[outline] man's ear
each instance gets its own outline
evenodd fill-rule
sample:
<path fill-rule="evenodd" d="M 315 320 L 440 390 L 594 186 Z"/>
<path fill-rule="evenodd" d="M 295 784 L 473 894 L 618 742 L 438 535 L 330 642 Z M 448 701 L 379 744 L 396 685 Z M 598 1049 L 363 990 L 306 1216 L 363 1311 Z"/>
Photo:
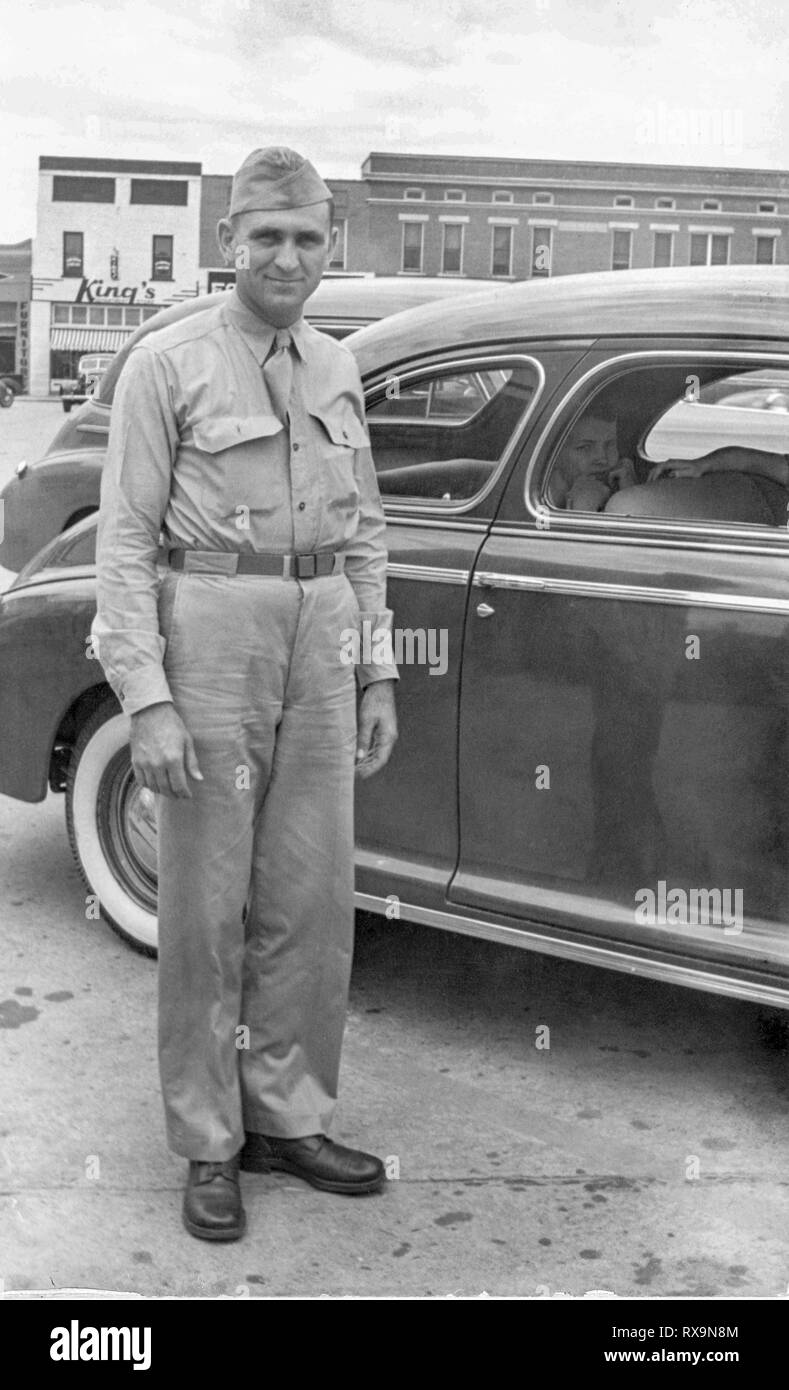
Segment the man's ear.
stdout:
<path fill-rule="evenodd" d="M 231 266 L 235 264 L 235 232 L 230 219 L 224 218 L 217 223 L 217 241 L 226 265 Z"/>

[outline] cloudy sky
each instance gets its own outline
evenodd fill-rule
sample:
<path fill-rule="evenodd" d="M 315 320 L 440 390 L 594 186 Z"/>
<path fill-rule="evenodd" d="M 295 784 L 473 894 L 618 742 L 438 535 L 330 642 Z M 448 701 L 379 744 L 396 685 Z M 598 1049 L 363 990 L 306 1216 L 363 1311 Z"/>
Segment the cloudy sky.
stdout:
<path fill-rule="evenodd" d="M 354 177 L 369 150 L 572 158 L 789 169 L 789 11 L 784 0 L 420 0 L 41 0 L 0 0 L 0 242 L 34 234 L 38 155 L 200 160 L 206 173 L 231 173 L 250 149 L 262 143 L 288 143 L 304 150 L 328 176 Z"/>

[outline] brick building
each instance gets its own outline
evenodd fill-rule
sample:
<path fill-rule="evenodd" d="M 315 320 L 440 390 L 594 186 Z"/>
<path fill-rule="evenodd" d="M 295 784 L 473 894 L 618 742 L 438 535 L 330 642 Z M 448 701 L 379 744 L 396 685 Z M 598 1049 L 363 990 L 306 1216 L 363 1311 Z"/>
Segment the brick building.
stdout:
<path fill-rule="evenodd" d="M 361 166 L 366 192 L 367 225 L 363 234 L 365 269 L 386 273 L 490 277 L 504 280 L 590 271 L 676 265 L 789 262 L 789 172 L 570 161 L 371 153 Z"/>
<path fill-rule="evenodd" d="M 674 265 L 789 262 L 789 171 L 743 170 L 622 163 L 404 154 L 372 152 L 363 162 L 360 179 L 327 179 L 335 200 L 335 221 L 340 234 L 332 270 L 336 273 L 484 278 L 504 281 L 588 271 Z M 74 377 L 81 352 L 116 349 L 142 320 L 166 304 L 232 284 L 233 272 L 222 265 L 215 228 L 229 206 L 232 175 L 204 175 L 200 163 L 41 157 L 37 233 L 33 247 L 29 325 L 30 391 L 46 395 L 55 381 Z M 17 370 L 27 370 L 27 310 L 24 306 L 25 271 L 14 287 L 4 281 L 0 250 L 0 362 L 14 357 Z M 20 269 L 26 253 L 4 247 Z"/>

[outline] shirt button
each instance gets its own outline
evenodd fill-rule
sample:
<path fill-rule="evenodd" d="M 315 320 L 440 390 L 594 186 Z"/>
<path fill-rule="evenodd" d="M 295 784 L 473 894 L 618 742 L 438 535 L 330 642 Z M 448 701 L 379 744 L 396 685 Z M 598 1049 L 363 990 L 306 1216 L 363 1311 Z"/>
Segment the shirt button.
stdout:
<path fill-rule="evenodd" d="M 304 511 L 306 507 L 306 503 L 303 501 L 298 504 L 298 510 L 300 511 Z"/>
<path fill-rule="evenodd" d="M 298 442 L 294 442 L 292 445 L 293 452 L 298 451 L 298 450 L 300 446 Z"/>

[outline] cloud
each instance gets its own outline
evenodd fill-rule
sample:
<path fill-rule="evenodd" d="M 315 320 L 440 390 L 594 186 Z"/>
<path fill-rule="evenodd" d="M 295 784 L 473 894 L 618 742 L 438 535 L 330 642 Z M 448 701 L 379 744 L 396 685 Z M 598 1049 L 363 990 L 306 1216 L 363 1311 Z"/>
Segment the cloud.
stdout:
<path fill-rule="evenodd" d="M 231 172 L 251 147 L 266 140 L 301 146 L 328 175 L 354 177 L 370 149 L 588 159 L 787 166 L 785 81 L 788 15 L 779 0 L 743 7 L 739 0 L 651 0 L 650 6 L 615 0 L 491 0 L 484 8 L 475 0 L 99 0 L 95 3 L 20 0 L 5 9 L 0 67 L 4 98 L 0 183 L 4 190 L 1 240 L 15 240 L 31 233 L 38 155 L 53 154 L 201 160 L 207 172 Z M 639 121 L 661 107 L 741 113 L 742 148 L 638 144 Z"/>

